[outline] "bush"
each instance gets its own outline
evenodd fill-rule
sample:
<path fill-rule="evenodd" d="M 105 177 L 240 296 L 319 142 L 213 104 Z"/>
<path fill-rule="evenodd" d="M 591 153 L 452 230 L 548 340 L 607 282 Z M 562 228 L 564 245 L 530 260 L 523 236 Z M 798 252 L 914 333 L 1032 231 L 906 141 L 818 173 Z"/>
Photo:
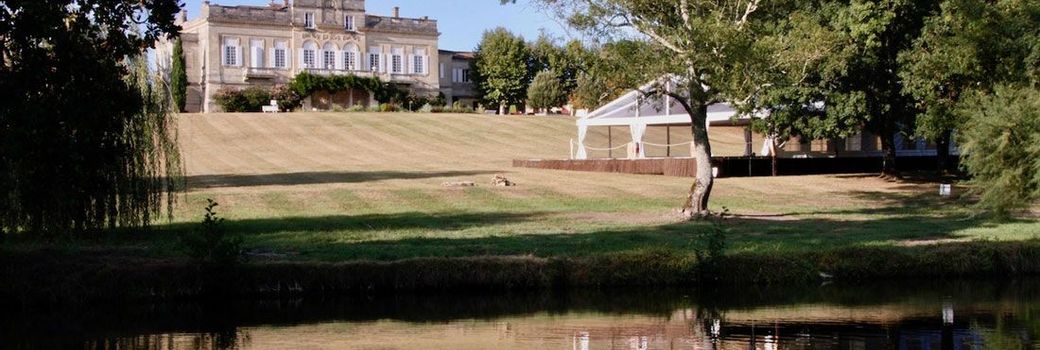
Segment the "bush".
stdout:
<path fill-rule="evenodd" d="M 214 96 L 215 101 L 220 105 L 224 112 L 260 112 L 263 106 L 268 105 L 273 98 L 271 91 L 266 88 L 258 86 L 253 86 L 243 90 L 239 90 L 225 87 L 218 91 Z"/>
<path fill-rule="evenodd" d="M 243 239 L 239 236 L 234 236 L 227 233 L 224 224 L 224 219 L 218 217 L 215 209 L 219 204 L 211 199 L 207 199 L 208 203 L 205 209 L 205 215 L 199 230 L 181 236 L 181 243 L 188 255 L 200 263 L 221 265 L 234 264 L 242 261 L 244 251 L 242 247 Z"/>
<path fill-rule="evenodd" d="M 469 107 L 434 107 L 429 111 L 432 113 L 451 113 L 464 114 L 475 113 L 473 109 Z"/>
<path fill-rule="evenodd" d="M 567 93 L 557 74 L 550 71 L 542 71 L 537 74 L 529 88 L 527 93 L 530 105 L 537 109 L 547 109 L 564 105 L 567 99 Z"/>
<path fill-rule="evenodd" d="M 273 100 L 277 100 L 281 111 L 292 111 L 298 109 L 302 104 L 303 97 L 298 94 L 295 90 L 288 86 L 283 85 L 275 88 L 272 92 L 271 96 Z"/>
<path fill-rule="evenodd" d="M 960 133 L 962 164 L 972 176 L 972 192 L 980 197 L 979 207 L 1005 219 L 1013 210 L 1027 208 L 1040 198 L 1040 91 L 1030 88 L 1014 88 L 1000 87 L 991 95 L 980 95 L 967 99 L 959 113 L 963 113 L 968 122 Z"/>

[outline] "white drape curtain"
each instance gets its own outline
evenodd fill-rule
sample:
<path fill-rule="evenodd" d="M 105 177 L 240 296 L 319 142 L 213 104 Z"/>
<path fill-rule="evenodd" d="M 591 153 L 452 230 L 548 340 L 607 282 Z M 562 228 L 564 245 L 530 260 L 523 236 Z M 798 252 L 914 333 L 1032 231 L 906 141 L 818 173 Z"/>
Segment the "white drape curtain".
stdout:
<path fill-rule="evenodd" d="M 772 156 L 772 146 L 774 141 L 774 137 L 767 137 L 763 143 L 761 150 L 759 154 L 762 156 Z"/>
<path fill-rule="evenodd" d="M 588 159 L 586 148 L 584 144 L 588 129 L 588 125 L 578 125 L 578 142 L 576 155 L 576 159 Z"/>
<path fill-rule="evenodd" d="M 632 141 L 635 145 L 637 150 L 636 158 L 645 158 L 645 148 L 643 142 L 643 137 L 645 133 L 647 126 L 646 124 L 630 124 L 630 130 Z"/>

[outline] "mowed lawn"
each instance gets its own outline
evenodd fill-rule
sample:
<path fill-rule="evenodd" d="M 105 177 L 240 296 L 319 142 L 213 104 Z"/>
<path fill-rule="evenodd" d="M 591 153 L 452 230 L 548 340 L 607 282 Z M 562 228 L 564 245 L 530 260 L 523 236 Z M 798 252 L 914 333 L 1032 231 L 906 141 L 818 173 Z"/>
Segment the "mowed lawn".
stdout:
<path fill-rule="evenodd" d="M 188 192 L 179 198 L 173 223 L 164 222 L 150 234 L 119 234 L 117 248 L 165 257 L 180 256 L 175 237 L 200 221 L 207 198 L 215 199 L 230 231 L 243 235 L 254 260 L 343 261 L 361 259 L 387 260 L 437 256 L 451 257 L 495 255 L 574 256 L 659 248 L 689 249 L 710 224 L 679 222 L 674 215 L 692 181 L 686 178 L 558 171 L 512 168 L 513 158 L 566 158 L 576 130 L 572 117 L 503 117 L 475 115 L 334 113 L 302 113 L 298 114 L 220 114 L 179 116 L 179 135 L 187 176 Z M 728 209 L 733 216 L 725 222 L 731 252 L 799 251 L 851 245 L 918 245 L 973 240 L 1021 240 L 1039 237 L 1040 223 L 1026 218 L 999 224 L 974 218 L 967 198 L 939 199 L 935 184 L 887 181 L 870 174 L 790 177 L 718 179 L 711 201 L 715 210 Z M 712 141 L 718 155 L 743 151 L 742 136 L 720 135 Z M 515 187 L 492 187 L 489 181 L 498 173 L 519 184 Z M 588 143 L 606 147 L 605 130 L 595 130 Z M 448 181 L 473 181 L 477 187 L 461 188 L 441 186 Z M 614 129 L 614 146 L 627 141 L 627 130 Z M 663 130 L 650 130 L 650 141 L 663 143 Z M 673 130 L 673 143 L 690 139 L 679 130 Z"/>

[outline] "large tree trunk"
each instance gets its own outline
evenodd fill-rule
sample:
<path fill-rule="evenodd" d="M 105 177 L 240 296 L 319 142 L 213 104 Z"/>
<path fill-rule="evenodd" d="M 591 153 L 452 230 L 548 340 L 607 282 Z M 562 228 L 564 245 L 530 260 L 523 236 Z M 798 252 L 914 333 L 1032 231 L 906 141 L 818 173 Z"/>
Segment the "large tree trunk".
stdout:
<path fill-rule="evenodd" d="M 707 103 L 691 101 L 688 112 L 691 118 L 691 129 L 693 136 L 692 158 L 696 161 L 696 178 L 690 189 L 687 199 L 682 209 L 683 214 L 688 218 L 701 217 L 707 216 L 709 199 L 713 184 L 713 178 L 711 158 L 711 149 L 706 126 Z"/>
<path fill-rule="evenodd" d="M 950 147 L 951 133 L 950 131 L 944 131 L 936 142 L 937 152 L 937 169 L 939 177 L 947 174 L 949 170 Z"/>
<path fill-rule="evenodd" d="M 898 177 L 899 173 L 896 164 L 896 152 L 894 140 L 894 133 L 886 131 L 881 133 L 881 141 L 883 156 L 882 172 L 882 176 L 891 177 Z"/>

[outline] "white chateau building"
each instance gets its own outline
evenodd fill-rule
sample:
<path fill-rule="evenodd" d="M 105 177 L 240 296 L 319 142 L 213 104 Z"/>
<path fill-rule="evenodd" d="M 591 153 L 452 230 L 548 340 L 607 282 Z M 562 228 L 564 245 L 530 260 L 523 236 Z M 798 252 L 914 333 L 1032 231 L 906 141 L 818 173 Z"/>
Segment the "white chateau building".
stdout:
<path fill-rule="evenodd" d="M 211 97 L 222 88 L 243 88 L 254 85 L 273 86 L 288 83 L 297 74 L 305 71 L 322 75 L 353 75 L 378 78 L 401 85 L 416 94 L 434 97 L 440 92 L 445 94 L 448 102 L 472 103 L 472 89 L 467 76 L 462 76 L 462 68 L 468 75 L 468 60 L 472 55 L 442 51 L 438 47 L 439 33 L 436 20 L 426 18 L 401 18 L 397 7 L 389 17 L 367 14 L 364 0 L 281 0 L 265 6 L 222 6 L 203 1 L 199 18 L 188 20 L 184 11 L 177 20 L 183 28 L 181 36 L 188 76 L 187 111 L 192 112 L 218 112 L 220 108 Z M 330 109 L 334 104 L 345 107 L 357 105 L 367 106 L 375 102 L 368 92 L 359 90 L 313 96 L 304 103 L 307 108 Z M 157 49 L 159 65 L 169 65 L 173 42 L 165 42 Z"/>

